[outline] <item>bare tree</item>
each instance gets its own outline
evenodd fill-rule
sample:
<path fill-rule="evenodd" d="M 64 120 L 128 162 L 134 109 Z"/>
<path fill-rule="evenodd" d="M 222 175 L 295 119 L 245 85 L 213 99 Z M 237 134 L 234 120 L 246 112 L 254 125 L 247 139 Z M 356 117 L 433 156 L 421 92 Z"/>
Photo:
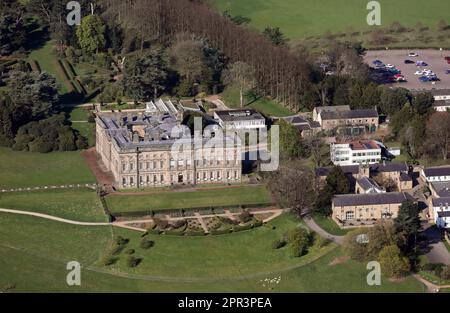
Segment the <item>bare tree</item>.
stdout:
<path fill-rule="evenodd" d="M 427 136 L 427 145 L 426 145 L 431 153 L 439 151 L 443 159 L 447 160 L 450 150 L 450 112 L 435 112 L 430 118 L 427 124 L 426 132 Z"/>
<path fill-rule="evenodd" d="M 315 183 L 314 184 L 315 178 L 314 173 L 309 169 L 303 166 L 300 161 L 287 161 L 280 165 L 278 171 L 268 175 L 267 179 L 268 183 L 268 187 L 271 193 L 281 207 L 290 208 L 299 216 L 307 212 L 313 205 L 316 196 Z"/>
<path fill-rule="evenodd" d="M 223 79 L 226 84 L 232 85 L 239 89 L 240 95 L 240 107 L 243 108 L 244 104 L 244 93 L 248 92 L 254 89 L 256 86 L 255 72 L 253 68 L 247 64 L 243 62 L 234 62 L 223 74 Z"/>

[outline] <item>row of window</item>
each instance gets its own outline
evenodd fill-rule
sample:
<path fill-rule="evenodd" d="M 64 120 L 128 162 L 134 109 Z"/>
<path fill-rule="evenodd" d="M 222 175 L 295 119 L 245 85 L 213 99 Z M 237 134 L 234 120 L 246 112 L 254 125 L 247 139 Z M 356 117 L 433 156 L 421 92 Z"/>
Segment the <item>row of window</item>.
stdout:
<path fill-rule="evenodd" d="M 155 184 L 153 185 L 161 184 L 165 184 L 165 175 L 139 175 L 139 184 Z M 197 181 L 219 181 L 223 180 L 222 173 L 221 171 L 205 172 L 197 172 Z M 186 177 L 181 173 L 177 175 L 171 175 L 170 183 L 182 183 L 191 181 L 191 176 L 189 172 Z M 134 176 L 127 177 L 122 177 L 122 186 L 133 186 L 136 184 L 136 180 Z M 239 180 L 239 171 L 226 171 L 226 180 Z"/>
<path fill-rule="evenodd" d="M 378 156 L 382 154 L 379 152 L 360 152 L 358 153 L 353 153 L 354 158 L 356 156 Z"/>
<path fill-rule="evenodd" d="M 139 162 L 139 170 L 145 170 L 164 169 L 164 161 L 159 161 Z M 213 159 L 209 160 L 203 159 L 202 161 L 196 160 L 196 166 L 217 166 L 223 164 L 222 160 L 217 159 Z M 192 159 L 182 160 L 178 160 L 170 159 L 170 168 L 172 169 L 176 167 L 192 166 Z M 132 161 L 131 163 L 122 163 L 122 172 L 132 171 L 135 169 L 135 165 Z M 226 160 L 226 165 L 230 165 L 239 164 L 240 160 L 236 159 L 237 160 Z"/>

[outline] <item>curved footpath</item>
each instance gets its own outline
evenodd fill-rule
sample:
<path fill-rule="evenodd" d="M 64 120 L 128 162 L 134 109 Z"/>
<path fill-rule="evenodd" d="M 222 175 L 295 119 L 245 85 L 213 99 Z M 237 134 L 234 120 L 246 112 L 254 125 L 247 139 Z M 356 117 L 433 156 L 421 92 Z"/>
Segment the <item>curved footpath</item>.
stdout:
<path fill-rule="evenodd" d="M 342 245 L 343 243 L 344 236 L 337 236 L 330 234 L 324 230 L 318 225 L 317 225 L 313 219 L 310 215 L 304 215 L 303 220 L 309 228 L 323 237 L 331 240 L 338 245 Z M 427 289 L 427 292 L 439 292 L 440 289 L 445 288 L 450 288 L 450 285 L 437 285 L 425 279 L 418 274 L 411 274 L 414 278 L 425 285 Z"/>

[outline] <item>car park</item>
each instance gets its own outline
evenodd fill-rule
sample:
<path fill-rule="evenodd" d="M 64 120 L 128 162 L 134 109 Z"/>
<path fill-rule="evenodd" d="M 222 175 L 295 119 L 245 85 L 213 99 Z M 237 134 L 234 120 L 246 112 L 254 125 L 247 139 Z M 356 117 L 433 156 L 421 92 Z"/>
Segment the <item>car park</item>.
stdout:
<path fill-rule="evenodd" d="M 421 76 L 420 78 L 419 76 L 419 80 L 422 82 L 429 82 L 429 78 L 425 76 Z"/>
<path fill-rule="evenodd" d="M 416 75 L 423 75 L 424 73 L 424 71 L 423 70 L 419 70 L 414 73 Z"/>
<path fill-rule="evenodd" d="M 380 60 L 375 60 L 371 63 L 375 65 L 379 64 L 383 64 L 384 63 Z"/>

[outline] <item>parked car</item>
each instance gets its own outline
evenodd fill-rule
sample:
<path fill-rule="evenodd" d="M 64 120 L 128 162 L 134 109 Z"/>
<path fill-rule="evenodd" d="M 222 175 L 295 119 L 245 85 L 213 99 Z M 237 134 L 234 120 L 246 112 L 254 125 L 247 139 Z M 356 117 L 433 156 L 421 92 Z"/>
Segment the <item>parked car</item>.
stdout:
<path fill-rule="evenodd" d="M 450 64 L 450 59 L 446 61 L 448 62 L 446 63 Z"/>
<path fill-rule="evenodd" d="M 450 69 L 449 69 L 445 71 L 445 74 L 450 74 Z"/>
<path fill-rule="evenodd" d="M 418 57 L 419 55 L 417 53 L 411 52 L 407 55 L 410 57 Z"/>
<path fill-rule="evenodd" d="M 407 59 L 408 60 L 404 60 L 404 63 L 407 64 L 414 64 L 415 62 L 411 60 Z"/>
<path fill-rule="evenodd" d="M 423 75 L 424 73 L 424 71 L 422 70 L 418 70 L 420 71 L 417 71 L 413 74 L 418 75 Z"/>
<path fill-rule="evenodd" d="M 395 68 L 390 68 L 389 71 L 390 73 L 395 74 L 401 74 L 401 71 L 399 69 Z"/>
<path fill-rule="evenodd" d="M 417 61 L 416 64 L 418 66 L 428 66 L 428 64 L 426 62 L 422 61 Z"/>
<path fill-rule="evenodd" d="M 425 76 L 420 76 L 419 79 L 421 82 L 429 82 L 429 78 Z"/>
<path fill-rule="evenodd" d="M 395 66 L 391 64 L 387 64 L 385 67 L 389 69 L 395 68 Z"/>
<path fill-rule="evenodd" d="M 448 56 L 444 57 L 445 60 L 449 61 L 450 60 L 450 56 Z"/>
<path fill-rule="evenodd" d="M 384 63 L 380 60 L 374 60 L 372 63 L 375 65 L 379 64 L 383 64 Z"/>

